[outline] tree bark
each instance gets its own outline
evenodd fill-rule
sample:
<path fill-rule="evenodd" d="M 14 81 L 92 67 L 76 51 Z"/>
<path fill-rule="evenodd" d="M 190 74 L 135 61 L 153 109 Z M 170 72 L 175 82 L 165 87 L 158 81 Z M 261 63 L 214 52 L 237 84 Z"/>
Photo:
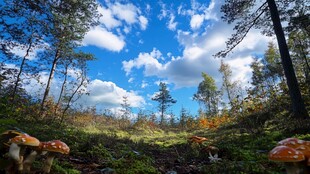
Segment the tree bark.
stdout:
<path fill-rule="evenodd" d="M 161 114 L 160 125 L 163 126 L 164 122 L 164 113 L 165 111 L 164 102 L 162 102 L 161 107 Z"/>
<path fill-rule="evenodd" d="M 309 118 L 304 102 L 302 98 L 298 83 L 290 56 L 284 33 L 282 27 L 278 12 L 277 7 L 274 0 L 267 0 L 273 24 L 274 29 L 277 39 L 280 53 L 281 57 L 281 60 L 287 82 L 288 87 L 291 100 L 292 103 L 293 117 L 297 119 L 302 119 Z"/>
<path fill-rule="evenodd" d="M 20 77 L 23 71 L 24 66 L 26 61 L 26 59 L 29 55 L 29 53 L 33 43 L 32 42 L 32 36 L 28 41 L 29 45 L 26 51 L 26 53 L 23 58 L 21 63 L 20 67 L 16 80 L 12 96 L 13 97 L 13 101 L 15 101 L 15 94 L 16 96 L 18 86 L 20 81 L 21 81 Z"/>
<path fill-rule="evenodd" d="M 49 93 L 51 82 L 53 78 L 57 63 L 58 60 L 60 55 L 59 50 L 57 50 L 55 56 L 54 60 L 53 61 L 51 70 L 49 76 L 47 84 L 43 97 L 41 105 L 41 116 L 42 114 L 44 118 L 45 113 L 44 115 L 44 111 L 45 103 Z"/>
<path fill-rule="evenodd" d="M 77 88 L 75 90 L 70 96 L 64 109 L 63 110 L 61 119 L 60 123 L 63 123 L 66 111 L 70 108 L 70 105 L 73 99 L 73 98 L 78 91 L 83 85 L 86 80 L 87 80 L 86 76 L 86 74 L 84 78 L 82 74 L 82 76 L 80 84 L 78 84 Z"/>
<path fill-rule="evenodd" d="M 60 104 L 63 94 L 65 90 L 66 82 L 67 84 L 68 70 L 69 64 L 68 64 L 66 65 L 65 65 L 64 80 L 62 84 L 61 90 L 59 95 L 58 100 L 56 104 L 55 111 L 54 113 L 55 115 L 56 118 L 58 114 L 58 109 L 60 108 Z"/>

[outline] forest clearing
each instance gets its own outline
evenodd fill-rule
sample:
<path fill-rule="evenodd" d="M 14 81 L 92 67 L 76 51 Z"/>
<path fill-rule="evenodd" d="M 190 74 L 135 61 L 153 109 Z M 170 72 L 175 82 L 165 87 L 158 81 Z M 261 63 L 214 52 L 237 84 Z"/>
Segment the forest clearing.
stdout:
<path fill-rule="evenodd" d="M 310 141 L 309 126 L 309 121 L 297 122 L 288 118 L 287 112 L 284 112 L 280 115 L 273 115 L 267 112 L 260 111 L 244 117 L 238 122 L 231 120 L 214 127 L 208 124 L 206 128 L 197 128 L 194 122 L 190 123 L 184 127 L 173 127 L 169 126 L 162 128 L 155 126 L 151 126 L 146 120 L 121 128 L 118 126 L 123 124 L 119 120 L 115 120 L 101 116 L 83 115 L 79 116 L 76 120 L 71 120 L 70 125 L 49 124 L 49 126 L 44 126 L 45 122 L 37 122 L 6 119 L 1 119 L 1 132 L 5 132 L 7 129 L 22 128 L 22 130 L 44 142 L 52 140 L 60 140 L 66 143 L 70 148 L 70 154 L 57 154 L 51 167 L 51 173 L 138 173 L 240 173 L 285 173 L 285 167 L 284 162 L 274 162 L 268 159 L 268 153 L 276 146 L 278 142 L 289 137 L 295 137 L 301 140 L 305 140 Z M 46 155 L 38 155 L 32 165 L 31 169 L 31 173 L 38 173 L 42 172 L 44 162 L 47 157 Z M 4 164 L 8 164 L 8 159 L 5 153 L 8 153 L 8 148 L 4 148 L 2 144 L 2 149 L 1 166 L 3 171 Z M 210 146 L 218 148 L 218 159 L 213 161 L 210 157 L 209 152 L 213 152 L 208 149 Z M 199 143 L 191 142 L 189 138 L 194 135 L 198 135 L 207 139 Z"/>
<path fill-rule="evenodd" d="M 266 1 L 232 0 L 196 0 L 183 2 L 79 0 L 0 0 L 0 173 L 13 174 L 17 173 L 88 174 L 282 174 L 310 174 L 310 30 L 310 3 L 305 0 Z"/>

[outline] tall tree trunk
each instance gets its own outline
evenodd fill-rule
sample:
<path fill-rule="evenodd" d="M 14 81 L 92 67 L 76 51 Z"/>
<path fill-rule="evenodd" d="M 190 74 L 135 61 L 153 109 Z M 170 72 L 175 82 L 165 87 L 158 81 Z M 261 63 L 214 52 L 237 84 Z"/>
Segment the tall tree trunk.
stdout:
<path fill-rule="evenodd" d="M 302 98 L 295 73 L 292 62 L 286 42 L 284 34 L 276 5 L 274 0 L 267 0 L 275 32 L 277 39 L 283 67 L 285 76 L 286 78 L 290 96 L 291 99 L 294 118 L 299 119 L 309 118 L 304 102 Z"/>
<path fill-rule="evenodd" d="M 54 113 L 54 117 L 53 121 L 54 121 L 58 114 L 58 109 L 60 108 L 60 104 L 63 94 L 65 90 L 66 85 L 68 76 L 68 70 L 69 64 L 65 65 L 64 80 L 62 84 L 61 90 L 58 98 L 58 101 L 57 101 Z"/>
<path fill-rule="evenodd" d="M 63 123 L 66 111 L 70 108 L 70 105 L 73 99 L 73 98 L 79 90 L 83 85 L 86 80 L 87 80 L 86 76 L 84 77 L 82 77 L 81 82 L 80 82 L 75 90 L 68 99 L 67 103 L 64 109 L 63 110 L 61 119 L 60 123 Z"/>
<path fill-rule="evenodd" d="M 24 56 L 20 66 L 20 69 L 17 76 L 14 88 L 12 95 L 13 99 L 13 101 L 15 100 L 15 96 L 17 92 L 18 84 L 19 86 L 20 78 L 21 74 L 22 74 L 26 59 L 29 55 L 30 50 L 32 46 L 32 38 L 29 38 L 29 45 L 26 51 L 26 54 Z"/>
<path fill-rule="evenodd" d="M 57 62 L 60 56 L 59 50 L 57 50 L 53 61 L 51 70 L 49 76 L 47 84 L 43 97 L 41 104 L 41 114 L 43 118 L 45 114 L 44 110 L 45 104 L 45 103 L 49 93 L 51 82 L 54 76 L 54 73 L 56 68 Z"/>
<path fill-rule="evenodd" d="M 164 103 L 162 103 L 161 110 L 161 114 L 160 125 L 163 126 L 164 122 L 164 114 L 165 110 L 164 107 Z"/>
<path fill-rule="evenodd" d="M 229 103 L 231 106 L 232 108 L 232 102 L 233 104 L 232 100 L 229 86 L 232 86 L 230 85 L 229 85 L 227 81 L 225 79 L 225 83 L 227 95 L 229 102 Z"/>

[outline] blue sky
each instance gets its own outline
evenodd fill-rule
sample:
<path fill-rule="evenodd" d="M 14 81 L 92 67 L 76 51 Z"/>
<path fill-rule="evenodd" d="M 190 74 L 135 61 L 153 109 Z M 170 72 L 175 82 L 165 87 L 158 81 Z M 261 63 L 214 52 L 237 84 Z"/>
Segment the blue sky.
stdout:
<path fill-rule="evenodd" d="M 225 42 L 233 32 L 233 25 L 229 25 L 221 21 L 220 7 L 224 0 L 182 0 L 174 1 L 170 0 L 160 1 L 147 0 L 125 1 L 118 1 L 100 0 L 101 7 L 97 10 L 102 14 L 99 26 L 91 29 L 85 36 L 81 49 L 94 54 L 97 59 L 89 63 L 89 75 L 90 82 L 86 90 L 90 92 L 90 96 L 84 96 L 77 102 L 84 107 L 96 106 L 99 112 L 104 109 L 110 109 L 116 112 L 122 102 L 123 96 L 127 96 L 133 111 L 137 113 L 139 109 L 156 112 L 158 104 L 150 99 L 159 89 L 158 85 L 160 81 L 167 83 L 172 97 L 178 101 L 170 109 L 178 116 L 182 106 L 193 114 L 197 114 L 200 105 L 191 99 L 197 88 L 198 84 L 202 81 L 201 73 L 205 72 L 213 77 L 220 88 L 221 82 L 221 76 L 218 71 L 221 59 L 211 56 L 225 48 Z M 251 70 L 249 65 L 253 59 L 253 55 L 262 55 L 266 49 L 268 42 L 273 39 L 261 35 L 258 30 L 251 30 L 244 40 L 224 61 L 230 65 L 233 72 L 233 80 L 238 80 L 245 89 L 251 77 Z M 56 78 L 53 82 L 54 94 L 59 91 Z M 26 89 L 34 91 L 33 87 Z"/>

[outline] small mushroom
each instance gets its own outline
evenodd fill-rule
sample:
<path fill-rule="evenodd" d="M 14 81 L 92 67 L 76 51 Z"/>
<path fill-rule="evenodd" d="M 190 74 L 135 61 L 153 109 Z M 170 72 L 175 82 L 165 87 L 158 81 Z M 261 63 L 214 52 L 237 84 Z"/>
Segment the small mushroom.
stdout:
<path fill-rule="evenodd" d="M 305 173 L 306 169 L 306 165 L 304 165 L 305 159 L 306 159 L 304 154 L 301 152 L 291 147 L 280 145 L 281 146 L 277 146 L 270 151 L 268 156 L 269 160 L 274 161 L 280 162 L 284 162 L 286 169 L 287 174 L 298 174 Z"/>
<path fill-rule="evenodd" d="M 44 142 L 40 142 L 39 146 L 32 149 L 32 150 L 28 156 L 26 157 L 25 158 L 23 162 L 23 171 L 26 173 L 30 173 L 30 171 L 32 164 L 34 161 L 37 155 L 41 155 L 42 153 L 44 156 L 44 152 L 43 154 L 42 149 Z M 46 152 L 45 153 L 46 155 Z"/>
<path fill-rule="evenodd" d="M 210 162 L 217 162 L 221 160 L 222 159 L 218 157 L 219 148 L 210 145 L 206 147 L 201 150 L 207 153 L 208 153 L 209 157 L 208 157 L 210 160 Z"/>
<path fill-rule="evenodd" d="M 23 156 L 22 154 L 25 147 L 35 147 L 39 146 L 40 142 L 39 140 L 34 137 L 32 137 L 27 134 L 24 134 L 16 136 L 14 138 L 10 139 L 9 143 L 12 143 L 10 144 L 9 153 L 9 157 L 16 163 L 18 167 L 18 171 L 22 171 L 23 169 Z"/>
<path fill-rule="evenodd" d="M 209 154 L 209 156 L 218 156 L 219 148 L 218 148 L 214 146 L 208 145 L 210 146 L 208 146 L 203 150 Z"/>
<path fill-rule="evenodd" d="M 188 138 L 189 140 L 189 142 L 194 143 L 194 142 L 200 144 L 204 143 L 202 142 L 209 140 L 207 138 L 203 137 L 196 136 L 192 136 Z"/>
<path fill-rule="evenodd" d="M 26 173 L 30 173 L 30 171 L 32 164 L 34 161 L 36 157 L 39 153 L 38 151 L 34 150 L 24 159 L 23 164 L 23 171 Z"/>
<path fill-rule="evenodd" d="M 43 154 L 46 150 L 47 154 L 48 152 L 46 160 L 43 167 L 43 172 L 46 173 L 50 173 L 50 171 L 53 161 L 54 158 L 57 153 L 65 154 L 69 154 L 70 150 L 70 148 L 63 142 L 59 140 L 53 140 L 48 142 L 42 143 L 42 152 Z"/>

